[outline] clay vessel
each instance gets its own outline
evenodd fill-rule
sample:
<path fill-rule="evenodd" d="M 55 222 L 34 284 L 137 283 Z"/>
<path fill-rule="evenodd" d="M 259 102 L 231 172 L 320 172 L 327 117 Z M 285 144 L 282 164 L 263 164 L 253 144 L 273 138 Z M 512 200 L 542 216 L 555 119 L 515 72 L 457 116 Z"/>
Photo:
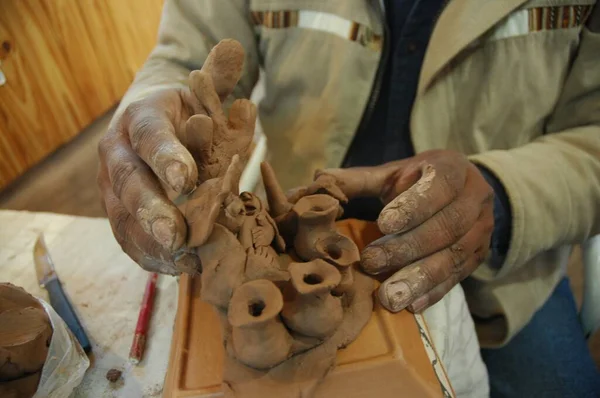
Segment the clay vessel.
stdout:
<path fill-rule="evenodd" d="M 270 281 L 262 279 L 245 283 L 236 289 L 229 304 L 228 317 L 229 322 L 232 327 L 232 333 L 233 351 L 238 360 L 252 368 L 261 369 L 268 369 L 286 360 L 290 354 L 292 343 L 292 338 L 281 321 L 279 314 L 283 306 L 283 298 L 279 289 Z"/>
<path fill-rule="evenodd" d="M 304 335 L 323 339 L 333 334 L 343 319 L 343 310 L 340 298 L 334 296 L 330 293 L 341 282 L 341 275 L 337 268 L 320 259 L 305 263 L 291 263 L 288 269 L 291 276 L 292 286 L 288 286 L 285 292 L 286 300 L 282 315 L 285 324 L 293 331 Z"/>
<path fill-rule="evenodd" d="M 354 242 L 349 238 L 337 232 L 335 225 L 335 221 L 338 216 L 339 206 L 339 201 L 328 195 L 317 194 L 303 197 L 294 205 L 293 210 L 297 215 L 298 221 L 297 231 L 294 241 L 294 248 L 296 253 L 302 260 L 309 261 L 316 258 L 320 258 L 336 266 L 343 276 L 344 281 L 341 285 L 347 286 L 352 284 L 351 266 L 360 260 L 360 254 Z"/>

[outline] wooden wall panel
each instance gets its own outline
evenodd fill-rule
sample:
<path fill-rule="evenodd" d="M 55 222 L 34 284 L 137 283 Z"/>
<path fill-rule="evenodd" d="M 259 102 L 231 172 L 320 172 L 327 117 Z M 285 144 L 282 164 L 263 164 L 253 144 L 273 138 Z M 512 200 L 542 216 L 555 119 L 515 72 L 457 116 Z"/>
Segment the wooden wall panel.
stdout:
<path fill-rule="evenodd" d="M 121 98 L 155 43 L 163 0 L 0 0 L 0 44 L 8 43 L 9 51 L 1 51 L 2 69 L 7 78 L 7 83 L 0 87 L 0 189 L 67 141 L 116 103 Z"/>

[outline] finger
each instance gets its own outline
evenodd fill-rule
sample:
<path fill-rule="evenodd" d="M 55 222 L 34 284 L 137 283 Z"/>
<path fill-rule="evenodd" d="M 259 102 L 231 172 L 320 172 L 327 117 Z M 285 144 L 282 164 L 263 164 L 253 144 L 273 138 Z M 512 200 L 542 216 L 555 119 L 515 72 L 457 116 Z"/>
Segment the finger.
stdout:
<path fill-rule="evenodd" d="M 460 197 L 435 214 L 431 218 L 415 228 L 405 233 L 393 235 L 387 235 L 373 242 L 364 249 L 362 253 L 361 264 L 366 273 L 375 274 L 401 268 L 416 261 L 451 245 L 470 230 L 479 217 L 485 191 L 476 184 L 471 184 L 467 183 Z"/>
<path fill-rule="evenodd" d="M 195 70 L 190 73 L 189 78 L 189 84 L 190 88 L 200 103 L 205 109 L 209 117 L 212 118 L 214 125 L 214 134 L 213 141 L 217 141 L 222 138 L 215 134 L 220 130 L 225 129 L 227 125 L 227 120 L 223 111 L 221 101 L 215 90 L 212 78 L 207 72 Z"/>
<path fill-rule="evenodd" d="M 386 182 L 401 166 L 402 162 L 392 162 L 381 166 L 367 167 L 357 167 L 342 169 L 334 169 L 316 170 L 314 178 L 315 180 L 321 177 L 330 176 L 335 179 L 336 184 L 347 197 L 349 199 L 361 197 L 381 197 L 383 187 L 386 186 Z"/>
<path fill-rule="evenodd" d="M 224 39 L 212 48 L 201 70 L 207 73 L 211 76 L 214 86 L 216 92 L 222 103 L 230 95 L 241 77 L 244 62 L 245 54 L 244 50 L 240 43 L 232 39 Z"/>
<path fill-rule="evenodd" d="M 186 224 L 182 214 L 167 197 L 155 176 L 148 167 L 133 151 L 126 143 L 124 136 L 118 135 L 100 144 L 101 157 L 106 167 L 111 184 L 111 191 L 120 202 L 142 227 L 146 234 L 150 235 L 159 243 L 170 252 L 176 251 L 184 244 L 187 231 Z"/>
<path fill-rule="evenodd" d="M 382 305 L 391 311 L 396 312 L 405 308 L 418 298 L 424 295 L 451 277 L 455 273 L 459 282 L 473 270 L 465 268 L 468 259 L 472 257 L 481 244 L 486 225 L 482 222 L 477 222 L 470 231 L 457 242 L 451 246 L 402 269 L 386 280 L 379 288 L 378 295 Z"/>
<path fill-rule="evenodd" d="M 181 272 L 196 273 L 200 268 L 200 262 L 197 257 L 189 253 L 180 252 L 175 255 L 175 260 L 173 260 L 173 255 L 157 244 L 152 237 L 144 232 L 124 206 L 122 206 L 118 199 L 110 190 L 106 189 L 104 195 L 109 221 L 114 235 L 117 241 L 125 253 L 143 268 L 149 271 L 157 272 L 174 275 Z"/>
<path fill-rule="evenodd" d="M 420 313 L 438 302 L 453 288 L 473 272 L 483 261 L 489 249 L 489 241 L 483 244 L 465 263 L 461 265 L 463 271 L 460 273 L 454 273 L 447 279 L 422 296 L 416 299 L 413 303 L 408 306 L 408 310 L 414 313 Z"/>
<path fill-rule="evenodd" d="M 212 119 L 206 115 L 193 115 L 187 121 L 185 127 L 185 132 L 181 139 L 182 144 L 187 148 L 194 158 L 197 164 L 201 164 L 209 159 L 212 153 L 213 129 L 214 128 Z"/>
<path fill-rule="evenodd" d="M 295 204 L 299 200 L 308 194 L 308 187 L 304 186 L 301 186 L 290 189 L 285 194 L 286 199 L 287 198 L 288 203 Z"/>
<path fill-rule="evenodd" d="M 198 176 L 198 172 L 193 157 L 177 138 L 173 125 L 162 110 L 157 110 L 138 104 L 128 109 L 126 117 L 127 131 L 132 148 L 145 162 L 163 182 L 179 193 L 189 193 L 195 188 Z"/>
<path fill-rule="evenodd" d="M 380 231 L 385 234 L 400 233 L 413 228 L 428 219 L 455 199 L 465 185 L 466 173 L 466 168 L 458 167 L 451 163 L 447 163 L 439 159 L 435 159 L 435 162 L 423 161 L 419 166 L 420 178 L 411 186 L 388 203 L 381 213 L 377 221 Z"/>

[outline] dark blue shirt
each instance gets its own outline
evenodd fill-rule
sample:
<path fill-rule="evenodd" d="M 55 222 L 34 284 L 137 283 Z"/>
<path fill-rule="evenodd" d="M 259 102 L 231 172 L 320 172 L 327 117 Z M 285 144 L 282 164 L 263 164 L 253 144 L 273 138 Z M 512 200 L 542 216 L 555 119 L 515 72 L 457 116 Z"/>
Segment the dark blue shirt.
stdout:
<path fill-rule="evenodd" d="M 343 167 L 372 166 L 413 156 L 414 150 L 410 134 L 410 118 L 424 56 L 434 26 L 448 0 L 386 0 L 385 4 L 386 10 L 386 25 L 383 51 L 371 101 L 375 101 L 373 107 L 367 107 L 363 119 L 345 158 Z M 494 206 L 495 228 L 492 238 L 492 264 L 499 266 L 503 261 L 509 246 L 511 231 L 511 215 L 509 202 L 503 186 L 493 174 L 484 169 L 480 168 L 485 178 L 493 188 L 496 194 Z M 351 201 L 345 208 L 345 217 L 375 221 L 383 206 L 377 198 L 360 198 Z"/>

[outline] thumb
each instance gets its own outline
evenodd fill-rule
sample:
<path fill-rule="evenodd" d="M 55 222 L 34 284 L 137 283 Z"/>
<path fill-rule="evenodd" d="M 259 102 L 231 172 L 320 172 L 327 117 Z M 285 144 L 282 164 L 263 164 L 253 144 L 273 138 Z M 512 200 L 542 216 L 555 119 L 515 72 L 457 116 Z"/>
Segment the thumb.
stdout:
<path fill-rule="evenodd" d="M 343 168 L 334 168 L 321 170 L 317 170 L 315 174 L 315 179 L 324 176 L 330 176 L 334 178 L 339 189 L 350 199 L 361 197 L 375 197 L 382 198 L 387 189 L 390 184 L 390 180 L 400 168 L 399 162 L 393 162 L 378 166 Z"/>

